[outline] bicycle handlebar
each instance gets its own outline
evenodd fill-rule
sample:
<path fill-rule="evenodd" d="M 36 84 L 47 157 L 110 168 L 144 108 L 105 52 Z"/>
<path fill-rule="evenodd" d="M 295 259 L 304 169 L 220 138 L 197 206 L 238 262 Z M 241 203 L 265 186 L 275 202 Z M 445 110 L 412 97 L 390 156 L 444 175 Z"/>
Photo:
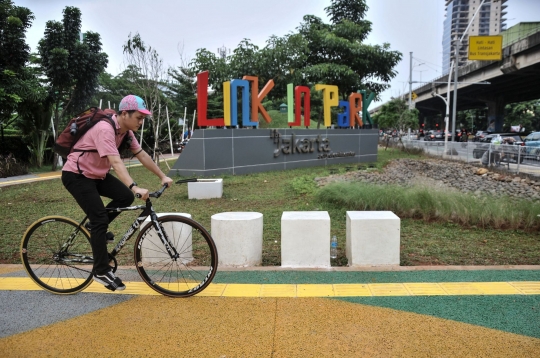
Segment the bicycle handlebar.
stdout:
<path fill-rule="evenodd" d="M 151 193 L 149 193 L 149 197 L 155 198 L 159 198 L 167 187 L 167 185 L 164 185 L 161 189 L 155 192 Z M 188 179 L 181 179 L 176 182 L 176 184 L 180 184 L 190 182 L 196 182 L 199 180 L 196 178 L 190 178 Z M 136 196 L 137 198 L 141 198 L 140 194 L 136 194 Z"/>
<path fill-rule="evenodd" d="M 149 193 L 149 197 L 155 198 L 159 198 L 162 194 L 164 191 L 168 186 L 165 183 L 161 189 L 155 192 Z M 141 198 L 141 195 L 139 194 L 134 195 L 138 198 Z"/>
<path fill-rule="evenodd" d="M 166 189 L 168 188 L 168 185 L 163 185 L 163 187 L 159 190 L 155 192 L 151 193 L 149 193 L 149 197 L 158 198 L 160 197 L 165 190 Z"/>

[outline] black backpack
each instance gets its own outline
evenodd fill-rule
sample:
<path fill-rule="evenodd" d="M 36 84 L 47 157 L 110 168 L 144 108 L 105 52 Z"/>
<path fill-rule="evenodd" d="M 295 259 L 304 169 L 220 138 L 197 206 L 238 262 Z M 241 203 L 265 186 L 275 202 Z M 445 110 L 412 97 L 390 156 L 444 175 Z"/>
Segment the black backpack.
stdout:
<path fill-rule="evenodd" d="M 65 129 L 60 133 L 53 146 L 53 151 L 65 159 L 73 151 L 73 147 L 82 136 L 91 128 L 101 120 L 106 120 L 111 124 L 116 134 L 116 127 L 112 117 L 116 113 L 114 110 L 108 109 L 102 110 L 96 107 L 92 107 L 81 113 L 76 117 L 71 119 Z M 123 139 L 118 149 L 120 153 L 129 148 L 133 137 L 128 133 Z M 97 150 L 89 150 L 85 151 L 81 150 L 76 150 L 74 151 L 89 152 L 97 152 Z"/>

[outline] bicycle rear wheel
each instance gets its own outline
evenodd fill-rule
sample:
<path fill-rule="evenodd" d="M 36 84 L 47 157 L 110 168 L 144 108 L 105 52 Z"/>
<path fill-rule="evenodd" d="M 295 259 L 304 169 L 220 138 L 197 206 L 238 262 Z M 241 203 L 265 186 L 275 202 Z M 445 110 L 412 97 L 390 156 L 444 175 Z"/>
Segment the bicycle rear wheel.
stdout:
<path fill-rule="evenodd" d="M 27 230 L 23 236 L 21 244 L 21 258 L 25 269 L 33 281 L 45 290 L 58 294 L 71 294 L 79 292 L 88 286 L 92 281 L 92 274 L 93 258 L 89 234 L 85 228 L 78 229 L 79 224 L 71 219 L 59 216 L 49 216 L 40 219 L 32 224 Z M 70 247 L 65 247 L 70 240 L 72 236 Z"/>
<path fill-rule="evenodd" d="M 172 258 L 161 241 L 154 226 L 151 222 L 144 226 L 136 240 L 134 256 L 136 267 L 142 279 L 154 290 L 164 295 L 172 297 L 186 297 L 194 295 L 205 289 L 211 282 L 216 272 L 218 260 L 216 246 L 211 236 L 199 223 L 186 217 L 174 215 L 158 217 L 160 230 L 166 234 L 172 247 L 177 251 L 178 257 Z"/>

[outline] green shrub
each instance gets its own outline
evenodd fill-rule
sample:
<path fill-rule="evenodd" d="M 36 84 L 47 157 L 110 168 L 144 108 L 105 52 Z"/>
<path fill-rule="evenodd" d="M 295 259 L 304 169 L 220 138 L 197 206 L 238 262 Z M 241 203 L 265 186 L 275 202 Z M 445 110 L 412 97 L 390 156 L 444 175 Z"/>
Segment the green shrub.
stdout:
<path fill-rule="evenodd" d="M 29 162 L 31 154 L 26 144 L 22 135 L 9 135 L 5 134 L 3 140 L 4 140 L 3 144 L 3 148 L 0 148 L 4 150 L 0 153 L 5 155 L 8 153 L 16 153 L 16 158 L 21 161 L 25 162 Z"/>
<path fill-rule="evenodd" d="M 14 158 L 12 154 L 6 156 L 0 155 L 0 177 L 7 177 L 28 174 L 28 169 L 27 165 L 21 162 Z"/>
<path fill-rule="evenodd" d="M 315 192 L 317 188 L 315 183 L 312 177 L 310 176 L 299 176 L 301 177 L 296 177 L 292 179 L 291 183 L 291 187 L 294 193 L 298 195 L 302 195 L 311 194 Z"/>

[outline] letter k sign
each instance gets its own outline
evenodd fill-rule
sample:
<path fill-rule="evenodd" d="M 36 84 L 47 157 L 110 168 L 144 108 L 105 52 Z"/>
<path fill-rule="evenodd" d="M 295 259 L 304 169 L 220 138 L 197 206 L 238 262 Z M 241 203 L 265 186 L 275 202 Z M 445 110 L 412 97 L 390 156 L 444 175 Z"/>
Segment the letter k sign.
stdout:
<path fill-rule="evenodd" d="M 251 122 L 258 122 L 258 113 L 260 112 L 262 116 L 266 121 L 267 123 L 271 123 L 271 118 L 263 106 L 262 101 L 274 86 L 273 79 L 269 80 L 260 93 L 257 93 L 258 89 L 258 77 L 252 76 L 244 76 L 243 79 L 252 82 L 251 89 L 251 118 Z"/>

